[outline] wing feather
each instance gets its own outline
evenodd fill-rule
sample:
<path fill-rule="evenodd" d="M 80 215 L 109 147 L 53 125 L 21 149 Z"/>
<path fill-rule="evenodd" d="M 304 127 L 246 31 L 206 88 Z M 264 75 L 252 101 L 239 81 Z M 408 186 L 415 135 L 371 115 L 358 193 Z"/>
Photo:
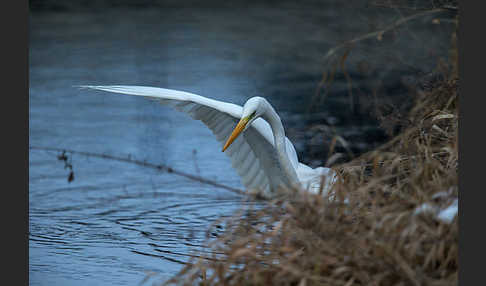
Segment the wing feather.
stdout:
<path fill-rule="evenodd" d="M 255 156 L 248 156 L 245 160 L 244 162 L 241 162 L 239 168 L 238 166 L 238 171 L 241 172 L 240 176 L 248 171 L 252 165 L 253 165 L 256 158 Z"/>
<path fill-rule="evenodd" d="M 246 187 L 246 185 L 247 185 L 252 188 L 254 188 L 254 186 L 252 184 L 252 183 L 254 179 L 258 174 L 259 172 L 259 168 L 255 168 L 258 167 L 260 167 L 259 164 L 260 166 L 259 162 L 255 162 L 254 165 L 255 167 L 253 168 L 250 169 L 249 172 L 245 173 L 243 180 Z"/>
<path fill-rule="evenodd" d="M 261 170 L 253 180 L 253 185 L 257 186 L 261 186 L 264 182 L 265 179 L 264 172 L 261 172 Z"/>
<path fill-rule="evenodd" d="M 257 183 L 258 177 L 262 175 L 261 174 L 259 170 L 257 170 L 250 175 L 252 176 L 249 176 L 248 184 L 250 189 L 254 189 L 258 186 Z"/>
<path fill-rule="evenodd" d="M 212 109 L 208 108 L 205 108 L 209 111 L 207 113 L 202 115 L 200 120 L 207 125 L 210 121 L 211 123 L 213 119 L 218 113 L 218 112 Z"/>

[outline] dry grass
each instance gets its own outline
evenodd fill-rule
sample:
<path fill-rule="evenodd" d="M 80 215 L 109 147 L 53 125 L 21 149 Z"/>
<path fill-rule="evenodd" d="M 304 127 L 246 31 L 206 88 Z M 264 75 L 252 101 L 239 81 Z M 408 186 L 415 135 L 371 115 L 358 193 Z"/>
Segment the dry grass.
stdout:
<path fill-rule="evenodd" d="M 234 219 L 225 221 L 225 233 L 209 243 L 212 255 L 190 262 L 171 282 L 179 284 L 224 285 L 456 285 L 458 277 L 458 224 L 457 217 L 450 223 L 441 221 L 432 213 L 416 213 L 417 208 L 424 203 L 442 208 L 448 205 L 451 199 L 458 196 L 458 114 L 457 77 L 451 76 L 437 82 L 422 92 L 409 116 L 409 126 L 389 143 L 346 164 L 337 167 L 343 180 L 335 187 L 333 199 L 306 194 L 293 199 L 272 201 L 266 209 L 258 211 L 246 210 L 244 216 L 236 215 Z"/>

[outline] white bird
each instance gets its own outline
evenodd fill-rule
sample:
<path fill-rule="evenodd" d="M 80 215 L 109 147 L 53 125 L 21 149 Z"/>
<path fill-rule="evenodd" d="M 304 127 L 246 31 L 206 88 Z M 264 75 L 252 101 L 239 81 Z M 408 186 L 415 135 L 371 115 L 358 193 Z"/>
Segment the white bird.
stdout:
<path fill-rule="evenodd" d="M 187 113 L 194 119 L 201 120 L 214 134 L 221 143 L 225 142 L 222 150 L 231 158 L 232 164 L 241 178 L 243 184 L 249 192 L 270 198 L 293 189 L 307 190 L 314 193 L 327 194 L 337 177 L 335 172 L 329 168 L 320 167 L 313 169 L 306 165 L 298 162 L 297 154 L 293 145 L 286 136 L 281 120 L 275 110 L 264 97 L 251 97 L 243 106 L 211 99 L 187 92 L 154 87 L 117 85 L 118 86 L 79 86 L 81 87 L 116 93 L 141 96 L 157 100 L 164 104 L 172 106 L 179 110 Z"/>

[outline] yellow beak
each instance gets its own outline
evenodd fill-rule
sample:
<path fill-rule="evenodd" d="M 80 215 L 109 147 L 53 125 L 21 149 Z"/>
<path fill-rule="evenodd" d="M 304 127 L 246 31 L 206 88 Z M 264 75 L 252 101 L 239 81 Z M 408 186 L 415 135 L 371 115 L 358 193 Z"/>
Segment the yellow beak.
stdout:
<path fill-rule="evenodd" d="M 236 126 L 228 139 L 225 144 L 222 150 L 223 153 L 232 143 L 240 134 L 245 128 L 249 120 L 248 116 L 240 120 Z"/>

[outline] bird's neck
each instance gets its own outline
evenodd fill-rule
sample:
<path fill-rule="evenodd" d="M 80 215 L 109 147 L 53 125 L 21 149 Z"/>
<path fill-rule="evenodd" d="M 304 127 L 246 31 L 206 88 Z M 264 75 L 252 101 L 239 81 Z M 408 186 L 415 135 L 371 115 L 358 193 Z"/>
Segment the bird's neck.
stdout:
<path fill-rule="evenodd" d="M 267 111 L 262 116 L 270 125 L 273 133 L 274 139 L 274 144 L 277 152 L 278 158 L 280 165 L 287 176 L 286 176 L 289 180 L 288 184 L 292 187 L 297 187 L 299 184 L 299 182 L 296 171 L 291 162 L 289 158 L 287 153 L 286 138 L 284 129 L 280 118 L 276 112 L 270 104 L 266 101 L 267 107 Z"/>

